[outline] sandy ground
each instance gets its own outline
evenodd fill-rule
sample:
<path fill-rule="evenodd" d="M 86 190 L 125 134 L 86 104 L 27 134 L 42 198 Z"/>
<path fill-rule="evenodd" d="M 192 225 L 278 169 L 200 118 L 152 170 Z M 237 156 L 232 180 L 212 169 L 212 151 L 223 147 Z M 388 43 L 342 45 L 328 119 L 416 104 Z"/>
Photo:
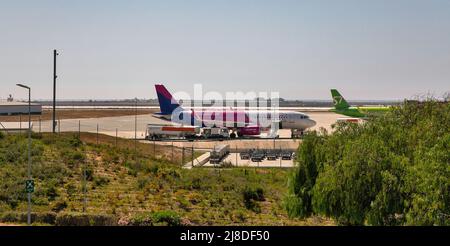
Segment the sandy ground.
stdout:
<path fill-rule="evenodd" d="M 66 119 L 75 119 L 92 118 L 111 117 L 132 115 L 139 114 L 137 115 L 150 114 L 159 110 L 155 109 L 138 109 L 137 112 L 133 109 L 58 109 L 56 114 L 56 118 L 61 120 Z M 15 115 L 11 116 L 0 116 L 0 122 L 11 122 L 28 121 L 28 115 Z M 43 121 L 52 120 L 52 110 L 43 110 L 42 115 L 32 115 L 32 121 L 37 121 L 41 120 Z"/>

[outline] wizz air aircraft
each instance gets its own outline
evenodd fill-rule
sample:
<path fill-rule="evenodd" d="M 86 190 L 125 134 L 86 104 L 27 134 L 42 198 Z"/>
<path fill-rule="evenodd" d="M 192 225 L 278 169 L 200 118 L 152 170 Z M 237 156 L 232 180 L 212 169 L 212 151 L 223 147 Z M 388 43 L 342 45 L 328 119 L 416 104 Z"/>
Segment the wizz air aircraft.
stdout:
<path fill-rule="evenodd" d="M 276 131 L 279 129 L 290 129 L 293 136 L 296 132 L 301 132 L 313 126 L 317 123 L 304 113 L 292 111 L 281 111 L 274 109 L 249 110 L 231 109 L 222 108 L 222 109 L 211 108 L 193 109 L 183 108 L 165 87 L 166 86 L 157 84 L 155 86 L 160 106 L 160 112 L 153 115 L 155 116 L 170 121 L 176 124 L 190 125 L 194 125 L 202 127 L 226 127 L 232 131 L 229 137 L 244 136 L 251 136 L 260 135 L 262 131 L 267 130 Z"/>

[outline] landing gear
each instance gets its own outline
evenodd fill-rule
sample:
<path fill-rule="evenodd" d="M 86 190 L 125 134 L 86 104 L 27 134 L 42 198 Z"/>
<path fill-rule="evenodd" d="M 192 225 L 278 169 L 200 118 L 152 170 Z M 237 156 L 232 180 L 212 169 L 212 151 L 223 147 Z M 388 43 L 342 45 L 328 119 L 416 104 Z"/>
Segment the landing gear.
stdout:
<path fill-rule="evenodd" d="M 236 138 L 236 134 L 237 133 L 233 132 L 230 134 L 230 138 Z"/>

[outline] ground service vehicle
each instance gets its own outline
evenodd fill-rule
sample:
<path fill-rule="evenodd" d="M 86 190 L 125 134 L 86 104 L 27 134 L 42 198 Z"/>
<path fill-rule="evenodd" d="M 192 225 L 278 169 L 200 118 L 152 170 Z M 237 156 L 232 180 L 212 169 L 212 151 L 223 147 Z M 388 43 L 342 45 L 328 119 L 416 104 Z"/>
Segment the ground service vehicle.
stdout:
<path fill-rule="evenodd" d="M 251 161 L 254 162 L 260 162 L 265 159 L 266 155 L 265 156 L 265 151 L 263 150 L 256 150 L 252 152 L 251 157 Z"/>
<path fill-rule="evenodd" d="M 204 127 L 203 129 L 202 127 L 202 131 L 201 135 L 206 138 L 229 138 L 230 136 L 228 128 L 224 127 Z"/>
<path fill-rule="evenodd" d="M 339 118 L 335 121 L 337 122 L 341 122 L 356 123 L 360 123 L 362 120 L 359 118 Z"/>
<path fill-rule="evenodd" d="M 291 160 L 293 157 L 293 152 L 291 151 L 283 151 L 281 154 L 282 161 L 283 160 Z"/>
<path fill-rule="evenodd" d="M 213 150 L 210 153 L 210 163 L 213 164 L 218 164 L 228 155 L 230 151 L 229 149 L 229 145 L 217 145 L 219 146 L 215 146 Z"/>
<path fill-rule="evenodd" d="M 279 153 L 278 152 L 280 151 L 276 150 L 267 150 L 266 156 L 267 160 L 276 160 L 278 157 Z"/>
<path fill-rule="evenodd" d="M 150 139 L 154 140 L 158 139 L 169 138 L 179 137 L 186 138 L 193 138 L 197 136 L 200 132 L 200 127 L 194 126 L 184 126 L 164 125 L 148 124 L 146 130 L 146 139 Z"/>

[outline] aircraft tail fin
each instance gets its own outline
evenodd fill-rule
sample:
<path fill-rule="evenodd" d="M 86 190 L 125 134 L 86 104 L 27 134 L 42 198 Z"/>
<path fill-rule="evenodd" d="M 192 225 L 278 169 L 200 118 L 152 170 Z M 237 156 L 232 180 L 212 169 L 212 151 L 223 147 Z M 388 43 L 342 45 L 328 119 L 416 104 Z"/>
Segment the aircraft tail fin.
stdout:
<path fill-rule="evenodd" d="M 161 114 L 166 115 L 170 115 L 176 108 L 180 106 L 178 102 L 177 101 L 165 87 L 164 85 L 156 84 L 155 87 L 156 90 L 159 103 L 161 112 Z"/>
<path fill-rule="evenodd" d="M 341 94 L 335 89 L 331 89 L 331 93 L 335 109 L 340 110 L 344 109 L 348 109 L 350 106 Z"/>

